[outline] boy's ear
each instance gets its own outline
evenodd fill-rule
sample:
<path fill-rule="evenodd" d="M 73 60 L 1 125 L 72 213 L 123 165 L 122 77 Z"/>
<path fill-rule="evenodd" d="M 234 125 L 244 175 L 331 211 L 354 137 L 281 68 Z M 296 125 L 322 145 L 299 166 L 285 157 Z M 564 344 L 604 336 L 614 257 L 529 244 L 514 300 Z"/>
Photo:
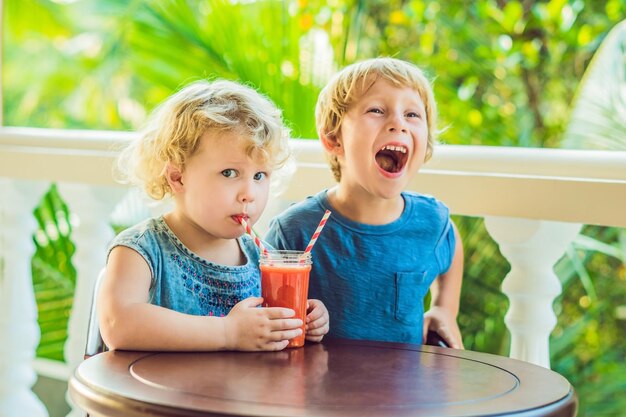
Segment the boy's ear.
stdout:
<path fill-rule="evenodd" d="M 166 166 L 166 178 L 169 185 L 173 193 L 177 193 L 183 190 L 182 171 L 176 166 L 169 161 Z"/>
<path fill-rule="evenodd" d="M 325 150 L 331 154 L 336 155 L 343 154 L 343 147 L 340 139 L 336 135 L 332 134 L 327 134 L 320 131 L 319 134 L 320 140 Z"/>

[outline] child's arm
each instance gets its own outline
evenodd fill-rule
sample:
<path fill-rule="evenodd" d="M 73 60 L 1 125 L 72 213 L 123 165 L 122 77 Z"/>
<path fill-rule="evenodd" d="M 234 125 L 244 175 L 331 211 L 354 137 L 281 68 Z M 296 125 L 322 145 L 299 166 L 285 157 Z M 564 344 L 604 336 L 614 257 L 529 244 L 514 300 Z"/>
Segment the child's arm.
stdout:
<path fill-rule="evenodd" d="M 431 305 L 429 310 L 424 314 L 424 340 L 429 329 L 437 332 L 452 348 L 463 349 L 463 344 L 461 334 L 456 320 L 459 310 L 461 288 L 464 262 L 463 246 L 460 236 L 456 227 L 452 224 L 455 236 L 455 246 L 454 253 L 451 265 L 447 272 L 441 275 L 435 280 L 431 286 Z"/>
<path fill-rule="evenodd" d="M 320 300 L 314 299 L 307 300 L 308 305 L 306 320 L 306 332 L 305 339 L 314 342 L 320 342 L 325 334 L 327 334 L 329 330 L 329 314 L 326 307 Z"/>
<path fill-rule="evenodd" d="M 151 280 L 150 270 L 145 260 L 135 251 L 127 247 L 119 246 L 112 250 L 107 265 L 105 278 L 98 296 L 98 310 L 101 332 L 104 341 L 110 349 L 140 350 L 194 350 L 198 351 L 221 350 L 280 350 L 287 346 L 288 340 L 300 334 L 301 319 L 290 319 L 294 314 L 293 310 L 281 308 L 255 308 L 261 303 L 261 298 L 249 298 L 238 303 L 226 317 L 195 316 L 181 313 L 165 308 L 149 304 L 148 297 Z"/>

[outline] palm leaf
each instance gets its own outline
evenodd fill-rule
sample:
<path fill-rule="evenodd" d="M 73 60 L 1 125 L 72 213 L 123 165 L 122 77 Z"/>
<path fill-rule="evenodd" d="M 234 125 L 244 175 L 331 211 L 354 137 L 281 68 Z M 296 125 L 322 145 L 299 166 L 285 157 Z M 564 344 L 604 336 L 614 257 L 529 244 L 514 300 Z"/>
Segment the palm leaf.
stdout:
<path fill-rule="evenodd" d="M 589 149 L 622 150 L 626 149 L 626 21 L 621 21 L 607 36 L 589 65 L 578 89 L 574 107 L 568 127 L 564 136 L 563 146 L 567 147 Z"/>
<path fill-rule="evenodd" d="M 612 245 L 585 235 L 579 235 L 574 242 L 574 247 L 581 250 L 601 252 L 609 256 L 615 257 L 623 262 L 626 262 L 626 258 L 623 244 L 618 244 Z M 625 232 L 616 228 L 616 231 L 621 231 L 623 233 Z"/>
<path fill-rule="evenodd" d="M 72 306 L 75 286 L 76 273 L 70 259 L 74 252 L 74 246 L 70 239 L 71 231 L 70 215 L 67 207 L 60 197 L 54 185 L 45 195 L 36 210 L 35 214 L 39 227 L 35 234 L 36 253 L 32 260 L 33 284 L 38 311 L 38 321 L 41 331 L 41 337 L 36 356 L 63 361 L 64 357 L 63 349 L 67 336 L 67 328 Z"/>
<path fill-rule="evenodd" d="M 296 137 L 316 137 L 313 113 L 318 93 L 335 66 L 335 61 L 332 55 L 325 60 L 314 60 L 315 52 L 325 46 L 332 50 L 328 38 L 324 38 L 319 27 L 306 23 L 311 16 L 309 11 L 291 6 L 286 2 L 278 1 L 244 2 L 230 2 L 223 0 L 208 0 L 200 2 L 191 2 L 182 0 L 148 1 L 135 18 L 135 30 L 130 43 L 134 65 L 150 82 L 167 86 L 167 91 L 163 91 L 164 97 L 183 84 L 193 79 L 218 77 L 237 80 L 251 84 L 266 94 L 281 108 Z"/>

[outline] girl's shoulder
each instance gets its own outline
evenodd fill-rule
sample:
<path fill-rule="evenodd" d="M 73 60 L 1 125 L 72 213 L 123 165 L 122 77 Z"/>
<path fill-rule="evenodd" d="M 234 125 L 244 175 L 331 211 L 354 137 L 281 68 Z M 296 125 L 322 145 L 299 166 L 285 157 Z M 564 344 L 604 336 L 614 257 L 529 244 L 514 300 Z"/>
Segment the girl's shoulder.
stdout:
<path fill-rule="evenodd" d="M 162 251 L 162 247 L 171 245 L 174 240 L 170 231 L 162 217 L 149 218 L 122 231 L 116 236 L 112 240 L 109 245 L 108 254 L 117 246 L 125 246 L 135 250 L 147 258 L 155 256 Z"/>
<path fill-rule="evenodd" d="M 157 218 L 150 218 L 127 228 L 123 230 L 114 238 L 114 242 L 129 241 L 137 241 L 164 231 L 164 221 L 161 216 Z"/>
<path fill-rule="evenodd" d="M 122 246 L 132 249 L 139 253 L 146 261 L 150 267 L 154 277 L 154 264 L 151 262 L 158 257 L 164 242 L 167 238 L 167 232 L 163 229 L 166 227 L 163 218 L 149 218 L 122 231 L 110 242 L 107 253 L 107 260 L 114 248 Z"/>

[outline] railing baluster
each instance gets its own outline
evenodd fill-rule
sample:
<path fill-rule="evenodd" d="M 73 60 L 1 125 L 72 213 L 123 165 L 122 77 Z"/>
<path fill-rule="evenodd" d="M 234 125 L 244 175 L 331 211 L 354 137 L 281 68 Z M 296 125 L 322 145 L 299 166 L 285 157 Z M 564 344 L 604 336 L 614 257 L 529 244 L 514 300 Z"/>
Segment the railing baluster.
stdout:
<path fill-rule="evenodd" d="M 510 263 L 511 269 L 503 281 L 502 289 L 510 301 L 510 306 L 505 318 L 505 322 L 511 334 L 511 346 L 510 357 L 530 362 L 550 369 L 549 337 L 557 322 L 552 303 L 562 290 L 561 284 L 553 269 L 554 265 L 563 255 L 567 247 L 578 234 L 581 228 L 581 224 L 489 216 L 485 218 L 485 225 L 492 238 L 498 243 L 502 254 Z"/>
<path fill-rule="evenodd" d="M 47 410 L 31 389 L 37 378 L 32 363 L 40 337 L 40 330 L 37 323 L 37 310 L 32 282 L 31 259 L 35 249 L 32 237 L 37 225 L 32 212 L 49 186 L 48 182 L 19 181 L 0 178 L 0 346 L 0 417 L 38 417 L 48 416 Z"/>
<path fill-rule="evenodd" d="M 72 237 L 77 249 L 72 259 L 77 272 L 77 276 L 72 311 L 68 326 L 68 337 L 64 350 L 64 356 L 69 368 L 73 371 L 83 359 L 90 310 L 94 285 L 99 272 L 105 265 L 107 244 L 113 238 L 114 234 L 110 224 L 110 216 L 114 208 L 128 190 L 124 188 L 104 186 L 91 186 L 84 184 L 68 184 L 64 183 L 59 185 L 59 191 L 73 213 L 78 216 L 79 225 L 73 229 Z M 74 405 L 66 392 L 66 400 L 72 409 L 68 416 L 84 416 L 83 412 Z"/>

